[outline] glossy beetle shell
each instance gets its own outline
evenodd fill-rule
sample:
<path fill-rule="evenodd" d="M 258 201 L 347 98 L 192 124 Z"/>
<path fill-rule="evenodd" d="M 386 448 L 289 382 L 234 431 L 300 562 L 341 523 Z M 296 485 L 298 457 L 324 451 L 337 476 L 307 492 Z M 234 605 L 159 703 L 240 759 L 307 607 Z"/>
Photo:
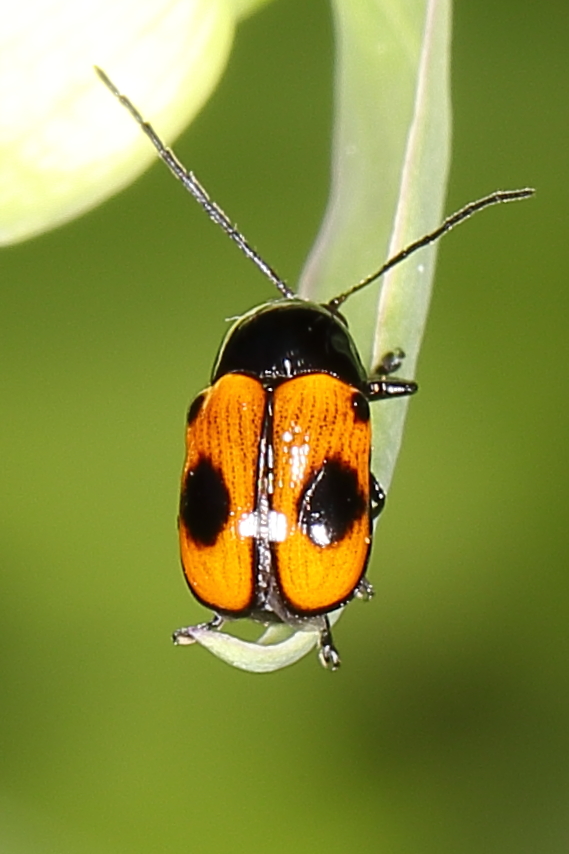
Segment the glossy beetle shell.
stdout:
<path fill-rule="evenodd" d="M 214 365 L 211 387 L 199 395 L 189 409 L 179 522 L 181 554 L 186 579 L 197 598 L 220 614 L 292 621 L 325 613 L 351 598 L 366 569 L 371 542 L 370 409 L 365 394 L 366 374 L 343 318 L 323 307 L 298 300 L 285 300 L 267 304 L 242 317 L 230 331 Z"/>

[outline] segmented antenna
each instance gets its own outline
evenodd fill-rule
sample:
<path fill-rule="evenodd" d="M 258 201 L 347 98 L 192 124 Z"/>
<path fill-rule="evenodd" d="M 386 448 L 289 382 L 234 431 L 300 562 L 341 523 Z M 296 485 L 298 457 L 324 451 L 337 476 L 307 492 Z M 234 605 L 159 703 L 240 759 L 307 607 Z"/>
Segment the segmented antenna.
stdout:
<path fill-rule="evenodd" d="M 429 245 L 451 230 L 457 225 L 485 208 L 499 203 L 508 202 L 524 199 L 534 195 L 535 190 L 530 187 L 517 190 L 496 191 L 465 206 L 445 219 L 443 223 L 433 231 L 415 241 L 393 256 L 378 270 L 365 278 L 348 290 L 334 298 L 326 306 L 334 312 L 351 296 L 366 287 L 419 249 Z"/>
<path fill-rule="evenodd" d="M 295 294 L 278 275 L 261 257 L 252 247 L 238 229 L 231 221 L 220 207 L 213 201 L 192 172 L 186 169 L 176 156 L 172 150 L 165 145 L 155 131 L 151 124 L 144 119 L 130 100 L 120 92 L 103 70 L 95 65 L 95 70 L 101 80 L 122 105 L 126 108 L 152 143 L 162 160 L 173 174 L 193 196 L 206 212 L 211 219 L 235 242 L 240 249 L 274 285 L 285 298 L 295 298 Z"/>

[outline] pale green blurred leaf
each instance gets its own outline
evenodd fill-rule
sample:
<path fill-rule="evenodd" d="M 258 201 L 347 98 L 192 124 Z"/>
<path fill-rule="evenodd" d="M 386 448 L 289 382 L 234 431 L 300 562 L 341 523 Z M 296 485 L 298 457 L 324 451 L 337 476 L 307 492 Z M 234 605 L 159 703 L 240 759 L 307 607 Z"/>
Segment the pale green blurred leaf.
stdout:
<path fill-rule="evenodd" d="M 231 8 L 238 19 L 243 19 L 267 4 L 273 0 L 226 0 L 227 4 Z"/>
<path fill-rule="evenodd" d="M 63 0 L 48 3 L 32 0 L 23 4 L 12 4 L 4 16 L 0 39 L 0 244 L 14 243 L 54 227 L 86 211 L 131 182 L 155 160 L 155 153 L 131 118 L 124 112 L 94 74 L 93 65 L 99 65 L 155 125 L 164 139 L 171 142 L 193 118 L 216 85 L 228 57 L 237 20 L 268 0 L 123 0 L 119 3 L 103 0 L 84 4 Z"/>

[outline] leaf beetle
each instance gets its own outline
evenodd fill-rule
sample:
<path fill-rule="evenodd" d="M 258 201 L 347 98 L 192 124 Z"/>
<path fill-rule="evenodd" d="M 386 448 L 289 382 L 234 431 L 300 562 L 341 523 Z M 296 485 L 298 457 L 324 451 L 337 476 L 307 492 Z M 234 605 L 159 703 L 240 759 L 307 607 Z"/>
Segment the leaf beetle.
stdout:
<path fill-rule="evenodd" d="M 380 269 L 324 305 L 299 298 L 252 247 L 191 173 L 185 168 L 129 100 L 98 67 L 96 73 L 144 131 L 165 164 L 208 214 L 277 288 L 280 298 L 256 307 L 237 320 L 224 339 L 213 367 L 210 385 L 189 405 L 178 523 L 181 559 L 185 578 L 196 599 L 215 612 L 211 621 L 200 626 L 218 630 L 226 620 L 248 617 L 262 623 L 283 622 L 294 629 L 318 631 L 320 663 L 334 671 L 341 661 L 332 639 L 328 615 L 354 598 L 370 599 L 374 592 L 365 575 L 371 548 L 374 522 L 384 506 L 385 494 L 370 469 L 371 442 L 370 403 L 415 394 L 416 382 L 393 378 L 404 357 L 402 350 L 387 354 L 371 376 L 366 372 L 340 307 L 352 295 L 372 283 L 417 250 L 429 244 L 478 211 L 493 204 L 525 198 L 533 194 L 531 189 L 494 192 L 463 207 L 434 229 L 390 258 Z M 174 642 L 187 642 L 195 626 L 176 630 Z"/>

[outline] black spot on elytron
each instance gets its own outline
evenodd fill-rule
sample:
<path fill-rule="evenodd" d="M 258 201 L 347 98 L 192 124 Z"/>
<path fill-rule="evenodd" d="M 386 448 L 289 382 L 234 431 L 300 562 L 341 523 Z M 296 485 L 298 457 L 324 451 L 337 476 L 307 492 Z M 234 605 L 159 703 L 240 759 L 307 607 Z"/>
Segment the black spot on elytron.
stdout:
<path fill-rule="evenodd" d="M 332 459 L 325 462 L 323 466 L 311 475 L 298 501 L 297 507 L 298 523 L 301 529 L 315 545 L 325 547 L 341 541 L 348 533 L 357 520 L 369 509 L 359 484 L 357 472 L 340 459 Z"/>
<path fill-rule="evenodd" d="M 187 417 L 187 425 L 190 426 L 194 422 L 202 408 L 203 404 L 205 400 L 205 392 L 201 392 L 192 402 L 188 410 Z"/>
<path fill-rule="evenodd" d="M 361 392 L 356 391 L 352 396 L 352 408 L 354 413 L 355 421 L 358 422 L 365 423 L 369 422 L 370 416 L 370 410 L 368 401 Z"/>
<path fill-rule="evenodd" d="M 230 497 L 221 472 L 215 468 L 208 458 L 202 457 L 194 468 L 188 472 L 182 491 L 180 505 L 180 518 L 190 537 L 196 544 L 206 546 L 213 546 L 226 524 L 229 517 Z"/>

